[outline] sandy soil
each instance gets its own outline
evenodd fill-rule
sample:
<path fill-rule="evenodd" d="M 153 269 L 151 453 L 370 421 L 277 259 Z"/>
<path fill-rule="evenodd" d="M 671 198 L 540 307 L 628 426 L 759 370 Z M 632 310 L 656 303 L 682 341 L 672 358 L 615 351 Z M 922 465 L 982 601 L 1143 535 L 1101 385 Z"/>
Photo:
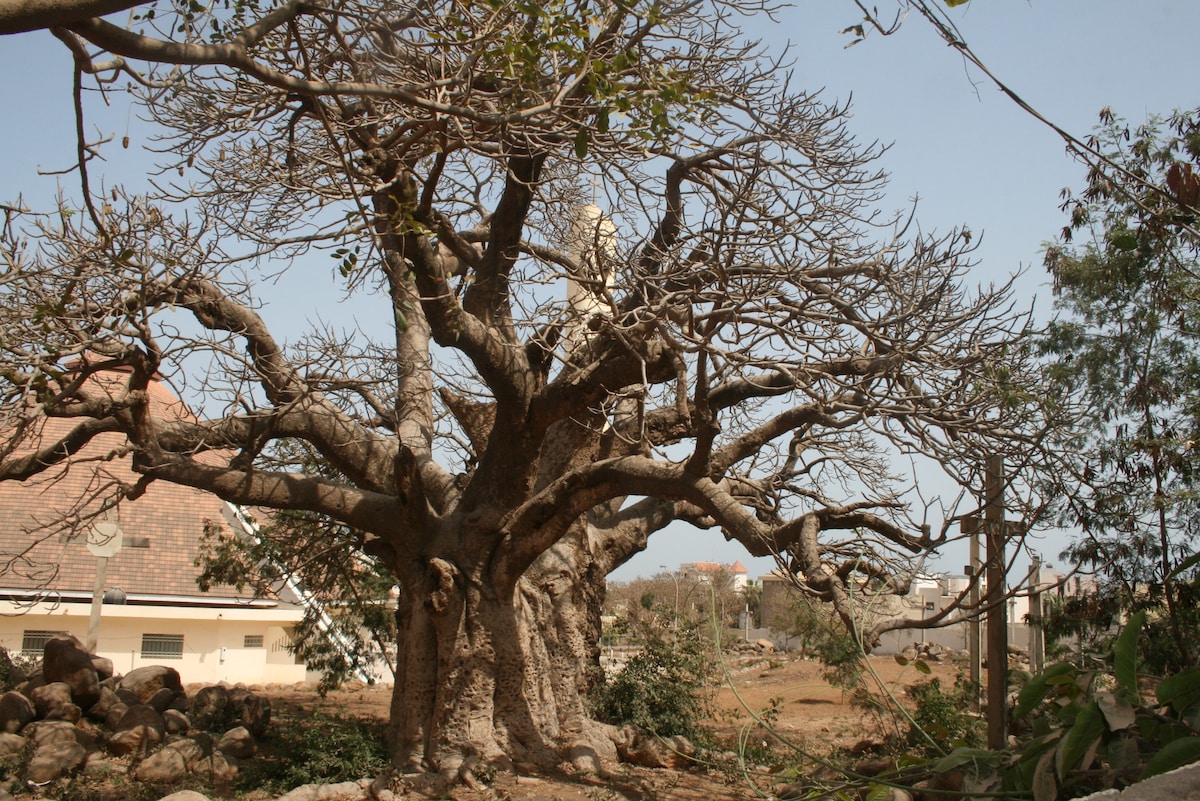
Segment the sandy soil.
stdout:
<path fill-rule="evenodd" d="M 731 753 L 740 737 L 765 764 L 751 769 L 751 776 L 747 777 L 733 752 L 721 763 L 685 771 L 655 770 L 619 765 L 605 776 L 567 775 L 534 777 L 498 776 L 490 787 L 477 790 L 458 789 L 451 796 L 460 801 L 621 801 L 667 801 L 732 801 L 757 795 L 746 784 L 753 780 L 765 793 L 778 781 L 770 772 L 772 759 L 796 763 L 796 750 L 824 757 L 835 750 L 862 749 L 885 738 L 891 720 L 850 704 L 844 692 L 824 682 L 820 663 L 784 657 L 743 657 L 729 661 L 725 684 L 716 692 L 713 728 Z M 275 719 L 303 717 L 317 708 L 332 714 L 381 719 L 387 718 L 390 687 L 353 685 L 322 698 L 307 689 L 270 691 Z M 910 666 L 902 666 L 890 657 L 874 657 L 869 661 L 883 687 L 903 701 L 907 687 L 930 678 Z M 931 663 L 932 675 L 952 684 L 957 671 L 954 665 Z M 412 793 L 407 798 L 440 797 L 440 788 L 426 787 L 424 793 Z M 769 728 L 760 723 L 764 716 L 772 722 Z"/>

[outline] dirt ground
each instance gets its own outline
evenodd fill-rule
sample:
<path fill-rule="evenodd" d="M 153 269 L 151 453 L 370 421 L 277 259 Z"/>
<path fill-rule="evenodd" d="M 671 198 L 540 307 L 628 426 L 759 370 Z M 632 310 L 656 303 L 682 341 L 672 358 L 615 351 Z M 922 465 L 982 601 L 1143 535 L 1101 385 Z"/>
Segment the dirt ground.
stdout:
<path fill-rule="evenodd" d="M 780 779 L 771 773 L 772 752 L 794 765 L 796 749 L 818 757 L 880 741 L 887 735 L 889 722 L 850 704 L 845 694 L 822 679 L 822 666 L 816 662 L 782 656 L 733 658 L 727 666 L 726 681 L 716 694 L 712 727 L 729 752 L 716 763 L 684 771 L 644 769 L 626 765 L 615 766 L 607 775 L 497 776 L 490 787 L 474 790 L 458 789 L 451 796 L 459 801 L 622 801 L 731 801 L 770 794 Z M 353 717 L 387 719 L 390 687 L 354 685 L 321 698 L 308 689 L 270 692 L 274 718 L 302 717 L 314 710 Z M 929 663 L 932 675 L 925 675 L 911 665 L 903 666 L 891 657 L 871 657 L 870 664 L 880 683 L 903 701 L 906 687 L 935 676 L 952 685 L 958 669 L 949 663 Z M 739 739 L 765 764 L 744 770 L 735 753 Z M 413 792 L 404 798 L 442 797 L 441 788 L 425 787 L 423 792 Z M 770 730 L 754 720 L 765 715 L 771 722 Z"/>

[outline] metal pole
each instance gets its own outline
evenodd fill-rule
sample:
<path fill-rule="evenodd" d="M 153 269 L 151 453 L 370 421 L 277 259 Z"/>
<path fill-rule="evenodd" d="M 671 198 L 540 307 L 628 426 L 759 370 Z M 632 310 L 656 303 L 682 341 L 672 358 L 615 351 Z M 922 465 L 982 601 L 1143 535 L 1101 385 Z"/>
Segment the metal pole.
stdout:
<path fill-rule="evenodd" d="M 90 612 L 88 632 L 85 646 L 88 654 L 95 654 L 98 642 L 98 636 L 106 577 L 108 557 L 100 555 L 97 560 L 96 578 L 93 593 Z"/>
<path fill-rule="evenodd" d="M 1003 499 L 1004 467 L 1002 455 L 988 458 L 985 480 L 985 526 L 987 571 L 987 652 L 988 674 L 987 698 L 988 748 L 999 751 L 1006 747 L 1006 718 L 1008 645 L 1007 638 L 1007 610 L 1005 600 L 1005 539 L 1006 531 Z"/>

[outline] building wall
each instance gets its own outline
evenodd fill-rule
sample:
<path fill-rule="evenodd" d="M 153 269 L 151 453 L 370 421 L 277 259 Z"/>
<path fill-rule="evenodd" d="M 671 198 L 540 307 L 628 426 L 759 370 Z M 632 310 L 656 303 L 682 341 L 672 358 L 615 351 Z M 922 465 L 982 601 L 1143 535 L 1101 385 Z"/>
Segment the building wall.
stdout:
<path fill-rule="evenodd" d="M 221 608 L 126 606 L 103 605 L 96 654 L 111 659 L 118 674 L 149 665 L 165 665 L 176 668 L 184 684 L 243 683 L 248 685 L 293 684 L 306 680 L 305 668 L 286 649 L 288 631 L 301 619 L 301 611 L 288 608 Z M 12 652 L 21 652 L 25 631 L 67 631 L 86 642 L 90 611 L 90 604 L 39 604 L 29 609 L 0 601 L 0 644 Z M 183 635 L 182 655 L 178 658 L 142 655 L 143 634 Z M 262 639 L 259 647 L 256 639 L 247 647 L 247 637 Z"/>
<path fill-rule="evenodd" d="M 926 619 L 957 602 L 959 593 L 967 587 L 966 577 L 947 576 L 936 579 L 925 579 L 914 581 L 909 594 L 902 597 L 888 596 L 879 600 L 869 609 L 864 609 L 864 619 L 869 624 L 884 619 Z M 926 629 L 903 629 L 885 633 L 875 653 L 897 653 L 912 645 L 934 643 L 956 651 L 965 651 L 968 647 L 969 626 L 963 622 L 949 626 Z M 763 625 L 786 635 L 795 623 L 795 591 L 788 580 L 776 574 L 761 576 L 762 589 Z M 1030 606 L 1028 595 L 1017 595 L 1007 600 L 1007 637 L 1010 645 L 1023 649 L 1031 649 L 1031 628 L 1026 622 Z M 1046 588 L 1059 582 L 1059 576 L 1046 572 L 1041 578 L 1041 587 Z M 794 647 L 796 639 L 784 636 L 784 642 Z M 1065 589 L 1057 586 L 1053 591 L 1061 594 Z M 1079 591 L 1077 582 L 1072 589 Z"/>

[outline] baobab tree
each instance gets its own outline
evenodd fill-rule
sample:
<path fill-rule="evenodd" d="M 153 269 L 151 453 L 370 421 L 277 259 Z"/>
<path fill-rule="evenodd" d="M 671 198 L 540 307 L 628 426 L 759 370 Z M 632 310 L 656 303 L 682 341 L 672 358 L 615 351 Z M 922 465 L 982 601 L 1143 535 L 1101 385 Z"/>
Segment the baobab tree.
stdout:
<path fill-rule="evenodd" d="M 777 554 L 802 588 L 853 619 L 855 586 L 903 593 L 911 559 L 942 545 L 953 531 L 954 509 L 932 510 L 904 465 L 942 470 L 971 496 L 987 454 L 1031 470 L 1052 458 L 1039 447 L 1060 410 L 1042 394 L 1007 286 L 969 286 L 970 232 L 921 235 L 910 218 L 879 215 L 883 177 L 845 129 L 845 108 L 793 87 L 791 75 L 733 27 L 757 3 L 594 0 L 576 3 L 438 0 L 414 5 L 336 0 L 328 4 L 289 2 L 252 19 L 249 7 L 141 15 L 137 34 L 93 18 L 57 29 L 88 73 L 144 60 L 142 110 L 159 127 L 161 170 L 151 194 L 85 197 L 84 213 L 12 216 L 5 228 L 0 355 L 5 431 L 0 480 L 20 480 L 60 466 L 99 432 L 124 432 L 139 481 L 114 490 L 130 501 L 155 480 L 196 486 L 237 504 L 316 515 L 386 567 L 400 588 L 391 747 L 396 765 L 467 775 L 479 761 L 540 765 L 612 755 L 612 740 L 586 713 L 605 577 L 673 521 L 718 530 L 756 555 Z M 333 272 L 345 292 L 386 320 L 387 338 L 321 323 L 288 341 L 272 332 L 262 305 L 278 287 L 303 285 L 315 271 Z M 161 374 L 197 404 L 196 419 L 163 421 L 147 413 L 145 387 Z M 76 420 L 68 435 L 47 442 L 38 432 L 45 416 Z M 92 375 L 120 368 L 120 390 L 96 393 Z M 118 59 L 95 62 L 89 44 Z"/>

